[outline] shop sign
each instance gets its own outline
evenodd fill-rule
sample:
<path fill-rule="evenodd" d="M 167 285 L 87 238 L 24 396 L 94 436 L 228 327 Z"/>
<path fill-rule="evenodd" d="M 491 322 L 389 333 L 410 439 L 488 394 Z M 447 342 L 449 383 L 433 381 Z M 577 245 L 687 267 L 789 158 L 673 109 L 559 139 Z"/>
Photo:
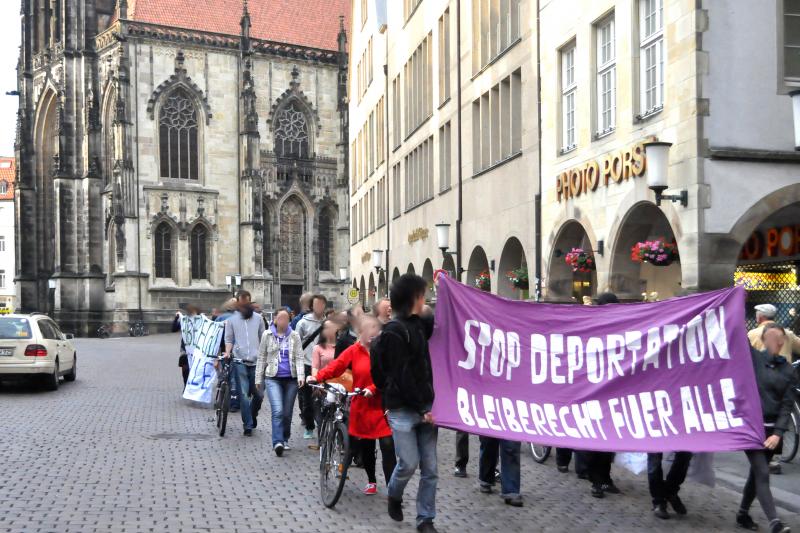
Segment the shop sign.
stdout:
<path fill-rule="evenodd" d="M 646 171 L 646 159 L 644 143 L 640 142 L 629 148 L 607 154 L 599 159 L 589 161 L 580 166 L 576 166 L 561 173 L 557 176 L 556 190 L 558 202 L 593 192 L 601 185 L 607 187 L 610 182 L 620 183 L 634 177 L 641 177 Z"/>
<path fill-rule="evenodd" d="M 800 254 L 800 224 L 762 230 L 757 230 L 753 232 L 743 247 L 739 259 L 747 261 L 755 261 L 767 258 L 790 257 Z"/>
<path fill-rule="evenodd" d="M 415 242 L 424 240 L 428 239 L 429 231 L 427 228 L 420 227 L 410 232 L 408 236 L 408 240 L 409 244 L 413 244 Z"/>
<path fill-rule="evenodd" d="M 355 288 L 351 288 L 348 292 L 347 298 L 349 303 L 353 305 L 359 302 L 360 300 L 360 292 L 359 290 Z"/>

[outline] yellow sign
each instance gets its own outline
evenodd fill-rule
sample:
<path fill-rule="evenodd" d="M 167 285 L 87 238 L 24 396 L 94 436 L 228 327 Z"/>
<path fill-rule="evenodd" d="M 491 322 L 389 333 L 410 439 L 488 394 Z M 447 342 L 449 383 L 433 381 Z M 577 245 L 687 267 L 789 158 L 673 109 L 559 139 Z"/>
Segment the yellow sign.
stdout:
<path fill-rule="evenodd" d="M 409 244 L 419 241 L 427 239 L 429 235 L 429 229 L 421 227 L 410 232 L 408 236 L 408 240 Z"/>
<path fill-rule="evenodd" d="M 351 288 L 348 292 L 347 298 L 349 303 L 351 304 L 355 304 L 359 302 L 360 300 L 360 292 L 359 290 L 355 288 Z"/>
<path fill-rule="evenodd" d="M 641 142 L 629 148 L 615 152 L 608 153 L 598 160 L 592 160 L 561 173 L 557 177 L 556 190 L 558 202 L 595 191 L 601 183 L 607 187 L 610 181 L 618 183 L 633 177 L 640 177 L 645 173 L 646 167 L 645 145 Z"/>

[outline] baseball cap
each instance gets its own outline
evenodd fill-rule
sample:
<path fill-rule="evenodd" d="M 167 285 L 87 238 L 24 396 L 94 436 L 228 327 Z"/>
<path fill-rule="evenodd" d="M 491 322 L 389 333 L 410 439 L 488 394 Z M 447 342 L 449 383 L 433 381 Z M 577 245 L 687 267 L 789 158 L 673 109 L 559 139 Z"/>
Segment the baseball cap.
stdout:
<path fill-rule="evenodd" d="M 760 304 L 756 305 L 754 309 L 765 317 L 770 319 L 775 317 L 777 313 L 777 309 L 774 305 L 770 304 Z"/>

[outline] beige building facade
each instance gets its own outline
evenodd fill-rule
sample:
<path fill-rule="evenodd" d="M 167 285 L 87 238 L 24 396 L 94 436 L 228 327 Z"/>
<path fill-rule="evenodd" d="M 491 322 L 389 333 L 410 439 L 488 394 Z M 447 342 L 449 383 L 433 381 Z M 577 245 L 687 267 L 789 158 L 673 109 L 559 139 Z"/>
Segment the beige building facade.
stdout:
<path fill-rule="evenodd" d="M 532 270 L 535 246 L 534 213 L 538 165 L 536 60 L 534 3 L 523 0 L 502 2 L 435 0 L 384 2 L 353 1 L 350 102 L 351 282 L 368 306 L 387 291 L 387 283 L 403 273 L 414 272 L 431 281 L 436 270 L 461 271 L 461 280 L 474 286 L 484 280 L 494 292 L 513 298 L 526 297 L 528 288 L 515 287 L 508 279 L 507 272 Z M 449 224 L 449 255 L 444 255 L 438 246 L 436 224 Z M 374 249 L 384 252 L 379 270 L 372 259 Z M 372 62 L 365 70 L 358 58 Z M 368 74 L 360 83 L 362 69 Z"/>

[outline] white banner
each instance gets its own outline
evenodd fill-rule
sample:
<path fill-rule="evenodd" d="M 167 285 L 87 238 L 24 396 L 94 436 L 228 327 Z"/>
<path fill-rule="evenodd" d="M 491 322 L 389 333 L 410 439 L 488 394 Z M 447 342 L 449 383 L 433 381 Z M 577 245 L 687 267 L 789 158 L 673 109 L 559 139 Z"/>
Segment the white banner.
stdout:
<path fill-rule="evenodd" d="M 214 359 L 218 354 L 221 341 L 224 334 L 224 322 L 214 322 L 203 316 L 192 316 L 180 315 L 181 333 L 190 362 L 190 371 L 183 397 L 189 400 L 210 404 L 213 399 L 213 390 L 216 380 L 216 372 L 214 368 Z"/>

